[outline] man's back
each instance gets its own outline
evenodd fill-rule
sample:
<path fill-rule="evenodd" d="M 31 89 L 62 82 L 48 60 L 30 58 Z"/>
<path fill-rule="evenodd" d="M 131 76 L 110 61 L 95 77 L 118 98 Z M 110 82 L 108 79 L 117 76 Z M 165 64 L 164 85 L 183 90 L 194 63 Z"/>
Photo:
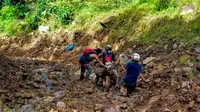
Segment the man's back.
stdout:
<path fill-rule="evenodd" d="M 140 65 L 138 63 L 132 62 L 128 62 L 125 68 L 127 71 L 125 79 L 128 84 L 136 84 L 137 80 L 139 74 L 142 73 L 142 69 Z"/>

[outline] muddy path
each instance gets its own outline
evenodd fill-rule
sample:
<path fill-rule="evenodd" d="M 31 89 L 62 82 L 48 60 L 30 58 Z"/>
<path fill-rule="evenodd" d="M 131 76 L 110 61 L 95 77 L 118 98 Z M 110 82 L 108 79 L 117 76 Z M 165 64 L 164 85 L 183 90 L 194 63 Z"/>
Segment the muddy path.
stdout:
<path fill-rule="evenodd" d="M 0 109 L 5 112 L 9 111 L 38 112 L 38 111 L 45 112 L 58 112 L 56 111 L 65 112 L 102 112 L 100 111 L 109 112 L 164 112 L 171 112 L 175 111 L 180 112 L 194 112 L 199 111 L 200 107 L 200 90 L 200 79 L 199 75 L 200 61 L 199 53 L 194 50 L 200 46 L 197 45 L 182 45 L 181 43 L 171 42 L 154 43 L 150 45 L 136 44 L 133 46 L 124 46 L 121 51 L 117 51 L 118 54 L 124 52 L 128 55 L 134 52 L 138 52 L 142 58 L 141 63 L 146 62 L 143 66 L 144 76 L 151 81 L 148 83 L 138 80 L 136 92 L 131 95 L 131 97 L 122 97 L 116 92 L 112 97 L 108 97 L 102 92 L 98 90 L 90 80 L 78 81 L 79 75 L 77 72 L 78 69 L 77 60 L 80 55 L 82 48 L 77 47 L 77 48 L 70 52 L 64 52 L 60 45 L 52 44 L 55 46 L 49 48 L 42 43 L 38 41 L 34 48 L 20 52 L 16 52 L 21 50 L 17 47 L 16 47 L 14 42 L 7 46 L 3 45 L 1 52 L 8 57 L 4 57 L 1 53 L 0 58 L 0 72 L 1 74 L 0 79 L 1 83 L 0 84 L 1 88 L 0 90 L 1 96 Z M 56 57 L 54 60 L 49 60 L 52 54 Z M 44 41 L 48 42 L 48 38 L 44 38 Z M 58 43 L 62 43 L 62 40 L 58 40 Z M 52 50 L 57 47 L 60 50 Z M 153 60 L 148 60 L 152 58 L 153 56 Z"/>

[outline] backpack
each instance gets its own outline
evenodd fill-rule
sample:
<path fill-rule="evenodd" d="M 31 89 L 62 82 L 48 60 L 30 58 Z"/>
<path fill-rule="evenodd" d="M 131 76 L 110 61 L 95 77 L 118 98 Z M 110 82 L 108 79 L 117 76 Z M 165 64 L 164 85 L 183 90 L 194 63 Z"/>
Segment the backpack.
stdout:
<path fill-rule="evenodd" d="M 83 51 L 83 55 L 87 55 L 89 53 L 94 52 L 95 53 L 94 49 L 88 48 L 87 48 Z"/>

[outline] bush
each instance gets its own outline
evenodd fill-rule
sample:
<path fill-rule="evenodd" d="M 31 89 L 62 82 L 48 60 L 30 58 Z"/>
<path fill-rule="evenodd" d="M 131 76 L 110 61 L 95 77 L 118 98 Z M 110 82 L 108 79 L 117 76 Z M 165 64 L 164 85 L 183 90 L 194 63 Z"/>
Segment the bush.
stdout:
<path fill-rule="evenodd" d="M 156 0 L 155 4 L 155 8 L 153 8 L 157 11 L 160 11 L 168 8 L 170 4 L 170 1 L 172 0 Z"/>

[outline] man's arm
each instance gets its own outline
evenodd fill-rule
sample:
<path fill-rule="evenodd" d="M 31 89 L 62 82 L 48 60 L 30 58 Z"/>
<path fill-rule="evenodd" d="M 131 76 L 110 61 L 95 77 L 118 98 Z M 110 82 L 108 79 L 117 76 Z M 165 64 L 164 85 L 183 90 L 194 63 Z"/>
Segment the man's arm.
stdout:
<path fill-rule="evenodd" d="M 139 74 L 139 75 L 142 79 L 143 81 L 148 82 L 150 81 L 146 79 L 145 79 L 142 73 Z"/>
<path fill-rule="evenodd" d="M 127 71 L 124 66 L 125 65 L 121 64 L 121 67 L 124 72 L 128 72 Z"/>
<path fill-rule="evenodd" d="M 100 64 L 101 65 L 106 68 L 107 68 L 107 65 L 106 67 L 98 57 L 96 54 L 90 54 L 90 57 L 92 57 L 96 59 Z"/>

